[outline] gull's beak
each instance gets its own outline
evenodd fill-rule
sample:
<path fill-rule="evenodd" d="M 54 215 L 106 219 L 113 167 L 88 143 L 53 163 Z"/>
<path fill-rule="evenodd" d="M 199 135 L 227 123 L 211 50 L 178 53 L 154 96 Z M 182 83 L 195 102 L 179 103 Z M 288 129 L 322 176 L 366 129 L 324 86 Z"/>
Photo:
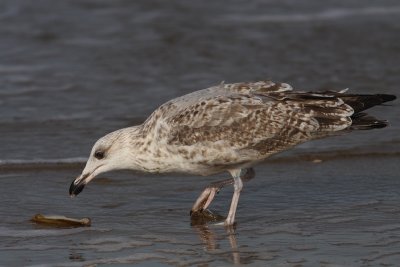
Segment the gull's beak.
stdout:
<path fill-rule="evenodd" d="M 76 178 L 71 184 L 69 189 L 69 193 L 71 197 L 73 197 L 77 195 L 82 191 L 86 184 L 87 184 L 98 175 L 103 172 L 107 171 L 107 168 L 104 168 L 104 164 L 101 164 L 93 168 L 93 166 L 89 165 L 90 166 L 86 165 L 81 175 Z"/>
<path fill-rule="evenodd" d="M 73 197 L 77 195 L 82 191 L 85 186 L 91 179 L 89 179 L 87 178 L 91 175 L 89 174 L 82 174 L 73 181 L 70 186 L 69 191 L 70 196 Z"/>

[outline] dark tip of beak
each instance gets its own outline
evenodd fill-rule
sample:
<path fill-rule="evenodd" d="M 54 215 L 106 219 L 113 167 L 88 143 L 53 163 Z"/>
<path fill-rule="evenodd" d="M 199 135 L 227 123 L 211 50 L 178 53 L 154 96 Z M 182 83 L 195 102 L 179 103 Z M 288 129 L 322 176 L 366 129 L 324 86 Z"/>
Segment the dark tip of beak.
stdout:
<path fill-rule="evenodd" d="M 69 193 L 71 197 L 73 197 L 77 195 L 82 191 L 86 184 L 84 181 L 85 180 L 82 180 L 77 183 L 79 184 L 75 184 L 75 181 L 72 182 L 69 189 Z"/>
<path fill-rule="evenodd" d="M 87 173 L 76 178 L 71 184 L 69 189 L 69 193 L 71 197 L 73 197 L 77 195 L 82 191 L 86 184 L 86 178 L 91 174 Z"/>

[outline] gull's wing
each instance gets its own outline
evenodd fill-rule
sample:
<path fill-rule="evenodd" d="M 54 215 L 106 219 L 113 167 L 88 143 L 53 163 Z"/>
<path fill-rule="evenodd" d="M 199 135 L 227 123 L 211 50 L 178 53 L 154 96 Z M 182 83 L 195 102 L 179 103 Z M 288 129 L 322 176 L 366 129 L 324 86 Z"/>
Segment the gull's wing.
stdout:
<path fill-rule="evenodd" d="M 292 90 L 290 85 L 283 83 L 276 83 L 269 81 L 261 81 L 263 82 L 226 84 L 222 83 L 219 85 L 193 92 L 183 96 L 170 100 L 154 111 L 148 120 L 150 124 L 157 121 L 165 122 L 172 127 L 185 125 L 196 128 L 206 125 L 212 126 L 221 125 L 229 125 L 236 116 L 240 117 L 247 116 L 246 108 L 253 108 L 258 105 L 264 105 L 265 99 L 261 99 L 262 94 L 269 94 L 273 92 L 277 93 Z M 260 96 L 254 95 L 255 92 L 260 93 Z"/>
<path fill-rule="evenodd" d="M 293 92 L 290 85 L 268 82 L 230 84 L 224 84 L 195 92 L 167 102 L 155 111 L 145 124 L 145 129 L 154 129 L 153 133 L 155 139 L 166 141 L 169 145 L 182 146 L 211 146 L 220 145 L 236 151 L 240 153 L 256 155 L 261 158 L 289 148 L 295 145 L 317 137 L 321 137 L 324 133 L 342 130 L 351 125 L 350 116 L 355 112 L 338 97 L 334 95 L 300 92 Z"/>

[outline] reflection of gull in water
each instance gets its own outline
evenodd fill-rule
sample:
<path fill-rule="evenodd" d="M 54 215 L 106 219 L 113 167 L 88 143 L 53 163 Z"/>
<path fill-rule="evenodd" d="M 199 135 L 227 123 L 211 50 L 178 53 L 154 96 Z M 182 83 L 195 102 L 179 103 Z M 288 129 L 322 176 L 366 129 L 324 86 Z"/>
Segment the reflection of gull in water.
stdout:
<path fill-rule="evenodd" d="M 309 140 L 326 137 L 334 133 L 358 129 L 384 128 L 388 122 L 375 119 L 360 112 L 373 106 L 395 99 L 393 95 L 358 95 L 329 91 L 317 93 L 307 92 L 294 92 L 289 84 L 267 81 L 251 83 L 222 84 L 174 99 L 162 105 L 141 125 L 118 130 L 99 139 L 94 146 L 82 174 L 71 184 L 70 195 L 78 195 L 87 183 L 100 173 L 117 169 L 131 169 L 154 173 L 165 172 L 180 172 L 198 175 L 208 175 L 228 171 L 234 178 L 212 184 L 204 190 L 192 208 L 192 212 L 200 211 L 208 207 L 215 195 L 224 185 L 234 184 L 234 191 L 229 212 L 225 221 L 226 225 L 233 225 L 240 193 L 243 185 L 242 179 L 247 180 L 255 175 L 251 167 L 272 155 Z M 166 189 L 173 190 L 166 185 Z"/>
<path fill-rule="evenodd" d="M 192 227 L 194 228 L 197 232 L 201 241 L 205 244 L 207 251 L 214 251 L 218 250 L 219 244 L 216 242 L 221 240 L 221 236 L 217 236 L 212 229 L 210 229 L 208 225 L 196 225 Z M 235 265 L 241 263 L 240 252 L 238 248 L 237 240 L 232 227 L 227 227 L 227 231 L 225 236 L 228 240 L 229 241 L 232 258 L 232 260 Z"/>

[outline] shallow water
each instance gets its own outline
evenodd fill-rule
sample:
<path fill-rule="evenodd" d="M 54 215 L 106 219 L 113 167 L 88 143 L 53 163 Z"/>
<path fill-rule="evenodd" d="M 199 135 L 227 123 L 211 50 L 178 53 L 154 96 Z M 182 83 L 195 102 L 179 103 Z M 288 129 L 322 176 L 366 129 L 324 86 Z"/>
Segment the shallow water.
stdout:
<path fill-rule="evenodd" d="M 256 178 L 246 184 L 239 204 L 236 229 L 230 232 L 222 226 L 212 224 L 191 226 L 189 210 L 201 188 L 220 177 L 150 176 L 131 172 L 103 175 L 85 188 L 82 194 L 71 200 L 66 193 L 67 185 L 79 169 L 42 169 L 1 174 L 2 186 L 0 190 L 2 197 L 0 232 L 1 240 L 0 257 L 4 266 L 40 265 L 51 266 L 78 266 L 94 264 L 102 265 L 138 263 L 142 266 L 166 265 L 179 266 L 195 265 L 200 266 L 217 266 L 235 263 L 278 266 L 396 266 L 400 258 L 400 202 L 399 156 L 388 156 L 378 158 L 361 157 L 350 160 L 331 160 L 314 163 L 308 160 L 285 163 L 276 162 L 258 166 Z M 55 213 L 73 217 L 92 217 L 92 227 L 66 229 L 38 226 L 29 221 L 30 216 L 36 213 Z M 211 208 L 216 212 L 226 215 L 232 192 L 228 187 L 218 195 Z M 17 192 L 24 192 L 23 196 L 16 197 Z"/>
<path fill-rule="evenodd" d="M 128 172 L 104 174 L 87 187 L 79 197 L 71 200 L 67 193 L 70 182 L 79 174 L 93 143 L 108 131 L 140 123 L 160 104 L 174 97 L 219 83 L 270 79 L 287 82 L 301 89 L 349 88 L 354 92 L 398 94 L 400 51 L 400 6 L 397 1 L 250 1 L 213 2 L 173 1 L 49 1 L 4 0 L 0 2 L 0 168 L 0 266 L 32 266 L 130 265 L 135 262 L 141 266 L 173 265 L 222 266 L 240 262 L 257 266 L 362 266 L 395 265 L 400 261 L 399 208 L 400 111 L 398 101 L 388 106 L 376 107 L 370 113 L 391 121 L 391 126 L 381 130 L 367 131 L 304 144 L 256 168 L 257 177 L 246 185 L 239 205 L 237 230 L 229 232 L 217 225 L 191 226 L 189 209 L 204 186 L 223 177 L 194 177 L 178 175 L 150 175 Z M 28 220 L 36 213 L 92 218 L 93 224 L 91 228 L 55 229 L 35 225 Z M 232 188 L 223 190 L 210 208 L 222 215 L 227 214 Z"/>

